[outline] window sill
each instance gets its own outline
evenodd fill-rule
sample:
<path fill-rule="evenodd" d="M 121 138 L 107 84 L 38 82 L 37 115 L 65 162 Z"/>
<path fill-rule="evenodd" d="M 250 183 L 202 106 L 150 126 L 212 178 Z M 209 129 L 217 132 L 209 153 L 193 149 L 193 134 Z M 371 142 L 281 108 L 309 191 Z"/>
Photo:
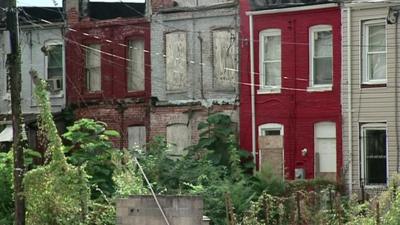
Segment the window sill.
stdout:
<path fill-rule="evenodd" d="M 365 187 L 365 189 L 385 189 L 387 188 L 387 184 L 366 184 Z"/>
<path fill-rule="evenodd" d="M 187 93 L 187 91 L 185 90 L 166 90 L 166 94 L 180 94 Z"/>
<path fill-rule="evenodd" d="M 258 90 L 257 89 L 257 94 L 277 94 L 281 93 L 281 88 L 279 87 L 275 88 L 262 88 Z"/>
<path fill-rule="evenodd" d="M 363 83 L 362 85 L 361 83 L 361 88 L 376 88 L 383 87 L 387 87 L 387 84 L 385 83 Z"/>
<path fill-rule="evenodd" d="M 307 88 L 307 92 L 321 92 L 332 91 L 332 85 L 328 85 L 330 86 L 312 86 Z"/>

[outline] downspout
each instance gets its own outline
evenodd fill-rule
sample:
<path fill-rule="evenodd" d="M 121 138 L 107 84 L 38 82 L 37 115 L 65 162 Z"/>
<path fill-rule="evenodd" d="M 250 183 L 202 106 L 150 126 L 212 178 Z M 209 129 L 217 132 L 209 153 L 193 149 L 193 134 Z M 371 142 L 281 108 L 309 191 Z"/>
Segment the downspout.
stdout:
<path fill-rule="evenodd" d="M 398 115 L 399 117 L 398 101 L 399 97 L 398 96 L 398 80 L 397 76 L 398 72 L 398 27 L 398 21 L 399 11 L 397 11 L 395 15 L 396 15 L 395 30 L 395 119 L 396 137 L 397 153 L 396 166 L 396 170 L 398 174 L 399 172 L 399 155 L 400 148 L 399 143 L 399 130 Z"/>
<path fill-rule="evenodd" d="M 353 178 L 352 169 L 353 152 L 352 143 L 353 140 L 352 135 L 352 78 L 351 74 L 352 72 L 351 51 L 352 51 L 351 44 L 351 7 L 348 7 L 347 10 L 347 69 L 348 101 L 348 107 L 347 111 L 348 115 L 348 139 L 349 161 L 349 182 L 348 191 L 350 196 L 352 193 Z"/>
<path fill-rule="evenodd" d="M 255 109 L 255 97 L 254 66 L 254 44 L 253 15 L 250 15 L 249 19 L 250 33 L 250 65 L 251 75 L 250 73 L 251 79 L 250 85 L 251 87 L 251 115 L 252 143 L 252 152 L 253 158 L 255 165 L 257 165 L 256 150 L 256 122 L 255 118 L 256 114 Z M 256 166 L 254 170 L 255 172 L 256 168 Z"/>

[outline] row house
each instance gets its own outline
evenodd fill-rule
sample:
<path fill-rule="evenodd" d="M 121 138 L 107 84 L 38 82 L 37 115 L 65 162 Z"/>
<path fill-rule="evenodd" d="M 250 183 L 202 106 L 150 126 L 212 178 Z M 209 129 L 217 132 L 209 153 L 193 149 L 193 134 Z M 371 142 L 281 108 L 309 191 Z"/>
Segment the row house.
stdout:
<path fill-rule="evenodd" d="M 243 43 L 241 47 L 241 81 L 240 104 L 240 138 L 242 148 L 252 152 L 255 160 L 259 167 L 269 165 L 277 175 L 288 179 L 311 178 L 322 177 L 333 180 L 339 179 L 342 159 L 341 81 L 341 9 L 339 4 L 328 0 L 294 1 L 273 1 L 243 0 L 241 6 L 241 26 Z"/>
<path fill-rule="evenodd" d="M 64 123 L 61 114 L 66 104 L 65 81 L 64 47 L 63 30 L 62 8 L 28 7 L 18 7 L 19 14 L 20 32 L 22 86 L 21 101 L 21 106 L 24 119 L 26 132 L 30 146 L 37 147 L 36 143 L 38 138 L 37 132 L 36 119 L 39 109 L 34 97 L 34 85 L 29 74 L 30 70 L 36 70 L 41 78 L 47 80 L 49 84 L 50 98 L 51 103 L 58 127 L 62 128 Z M 0 144 L 12 143 L 11 108 L 10 87 L 7 66 L 7 56 L 10 52 L 10 46 L 9 33 L 6 29 L 5 24 L 5 20 L 1 21 L 1 18 L 5 18 L 4 14 L 0 13 L 0 110 L 1 122 L 5 127 L 0 134 Z M 5 10 L 2 6 L 0 11 Z"/>
<path fill-rule="evenodd" d="M 234 121 L 238 122 L 238 110 L 236 106 L 238 95 L 238 68 L 239 58 L 238 46 L 240 42 L 238 38 L 239 22 L 239 2 L 235 0 L 206 0 L 202 1 L 192 0 L 154 0 L 152 4 L 151 30 L 152 92 L 152 106 L 150 116 L 150 122 L 151 126 L 150 137 L 161 136 L 166 137 L 167 142 L 174 146 L 174 154 L 182 155 L 185 147 L 197 142 L 199 137 L 197 127 L 200 121 L 205 120 L 210 113 L 220 112 L 230 115 Z"/>
<path fill-rule="evenodd" d="M 377 1 L 370 3 L 363 1 L 352 1 L 343 5 L 342 13 L 343 53 L 342 70 L 343 78 L 342 87 L 343 117 L 343 148 L 347 150 L 344 153 L 344 167 L 346 182 L 350 192 L 359 193 L 363 191 L 367 192 L 375 192 L 387 187 L 390 177 L 399 172 L 400 165 L 399 152 L 399 137 L 400 133 L 399 126 L 399 80 L 398 76 L 399 62 L 399 33 L 398 20 L 400 3 L 388 3 L 384 1 Z"/>
<path fill-rule="evenodd" d="M 146 143 L 149 129 L 149 110 L 151 79 L 150 69 L 150 24 L 146 16 L 145 3 L 119 3 L 96 2 L 77 0 L 67 0 L 64 5 L 68 21 L 68 25 L 65 39 L 66 43 L 67 87 L 67 103 L 73 109 L 76 119 L 83 118 L 90 118 L 105 122 L 110 128 L 118 131 L 122 136 L 114 141 L 120 147 L 132 147 L 136 145 L 142 145 Z"/>

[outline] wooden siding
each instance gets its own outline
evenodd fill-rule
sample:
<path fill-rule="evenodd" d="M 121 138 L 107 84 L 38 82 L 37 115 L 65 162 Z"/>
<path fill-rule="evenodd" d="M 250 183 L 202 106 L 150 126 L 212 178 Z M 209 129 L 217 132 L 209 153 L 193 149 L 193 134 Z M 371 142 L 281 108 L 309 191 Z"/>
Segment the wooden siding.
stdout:
<path fill-rule="evenodd" d="M 374 19 L 382 19 L 386 21 L 388 7 L 373 7 L 375 8 L 352 9 L 351 14 L 351 39 L 348 43 L 347 36 L 347 32 L 348 26 L 347 21 L 347 8 L 342 9 L 342 31 L 343 37 L 342 60 L 342 83 L 343 143 L 344 154 L 343 169 L 345 173 L 346 184 L 349 185 L 349 172 L 351 169 L 352 175 L 352 185 L 354 193 L 360 191 L 360 176 L 361 168 L 360 164 L 361 142 L 361 124 L 368 123 L 386 123 L 387 131 L 387 139 L 388 177 L 392 176 L 397 170 L 396 160 L 398 147 L 396 137 L 396 129 L 395 118 L 397 110 L 395 106 L 396 97 L 395 82 L 395 78 L 396 62 L 395 47 L 396 43 L 395 38 L 395 25 L 387 24 L 386 27 L 387 51 L 387 83 L 386 87 L 373 87 L 365 88 L 361 87 L 362 71 L 362 25 L 363 21 Z M 351 78 L 351 92 L 352 107 L 351 111 L 352 119 L 352 153 L 349 152 L 348 109 L 348 81 L 350 76 Z M 351 74 L 348 74 L 348 47 L 351 46 Z M 351 153 L 352 159 L 352 164 L 349 163 Z M 350 169 L 348 165 L 352 165 Z"/>

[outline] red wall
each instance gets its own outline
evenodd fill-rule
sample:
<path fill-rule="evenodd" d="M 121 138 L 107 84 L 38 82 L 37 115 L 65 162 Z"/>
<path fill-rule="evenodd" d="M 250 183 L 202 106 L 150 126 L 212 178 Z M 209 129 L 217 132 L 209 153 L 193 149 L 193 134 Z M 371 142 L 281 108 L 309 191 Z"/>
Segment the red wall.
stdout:
<path fill-rule="evenodd" d="M 150 43 L 150 24 L 144 19 L 113 19 L 115 20 L 92 21 L 84 20 L 77 23 L 73 24 L 66 34 L 67 94 L 67 102 L 74 110 L 75 118 L 90 118 L 105 122 L 109 129 L 115 129 L 121 134 L 121 138 L 117 138 L 113 140 L 117 148 L 121 145 L 127 148 L 127 127 L 139 125 L 147 127 L 147 134 L 149 131 L 149 108 L 151 92 Z M 126 60 L 128 51 L 127 45 L 130 39 L 139 38 L 144 39 L 145 47 L 145 90 L 137 92 L 127 92 L 127 62 Z M 101 50 L 103 52 L 101 56 L 102 92 L 88 93 L 85 84 L 85 49 L 82 45 L 87 45 L 93 43 L 98 43 L 102 45 Z M 123 116 L 118 110 L 118 102 L 125 102 L 126 109 Z"/>
<path fill-rule="evenodd" d="M 341 70 L 341 50 L 340 7 L 333 8 L 309 10 L 286 13 L 267 14 L 254 16 L 254 60 L 256 91 L 259 83 L 259 46 L 258 37 L 260 31 L 270 28 L 278 28 L 282 30 L 282 89 L 280 94 L 256 94 L 256 132 L 258 132 L 258 126 L 267 123 L 279 123 L 284 125 L 284 145 L 286 174 L 289 179 L 293 179 L 295 166 L 305 168 L 307 178 L 314 178 L 314 124 L 323 121 L 336 122 L 337 155 L 338 175 L 341 171 L 342 159 L 341 105 L 340 96 Z M 333 33 L 333 86 L 332 91 L 318 92 L 306 92 L 309 82 L 309 27 L 320 24 L 331 25 Z M 242 22 L 241 27 L 242 31 L 241 60 L 241 93 L 240 116 L 240 139 L 242 148 L 251 151 L 252 147 L 251 116 L 250 75 L 250 57 L 249 18 L 244 13 L 248 8 L 247 1 L 241 1 L 242 7 Z M 301 154 L 301 149 L 308 148 L 308 153 L 304 158 Z"/>
<path fill-rule="evenodd" d="M 96 101 L 103 100 L 114 100 L 124 98 L 143 98 L 147 101 L 150 97 L 151 90 L 150 45 L 150 26 L 148 22 L 143 19 L 118 19 L 114 20 L 108 20 L 95 22 L 87 21 L 80 22 L 72 26 L 67 33 L 66 48 L 67 78 L 67 100 L 69 104 L 77 103 L 88 100 L 92 100 Z M 145 91 L 137 92 L 133 93 L 127 92 L 126 70 L 127 66 L 127 61 L 123 59 L 127 57 L 127 47 L 122 45 L 127 45 L 129 40 L 135 38 L 143 38 L 145 42 L 145 49 L 149 51 L 145 53 Z M 102 76 L 102 91 L 99 93 L 87 93 L 85 86 L 85 57 L 83 45 L 87 45 L 91 43 L 98 43 L 102 45 L 102 66 L 101 70 Z"/>

